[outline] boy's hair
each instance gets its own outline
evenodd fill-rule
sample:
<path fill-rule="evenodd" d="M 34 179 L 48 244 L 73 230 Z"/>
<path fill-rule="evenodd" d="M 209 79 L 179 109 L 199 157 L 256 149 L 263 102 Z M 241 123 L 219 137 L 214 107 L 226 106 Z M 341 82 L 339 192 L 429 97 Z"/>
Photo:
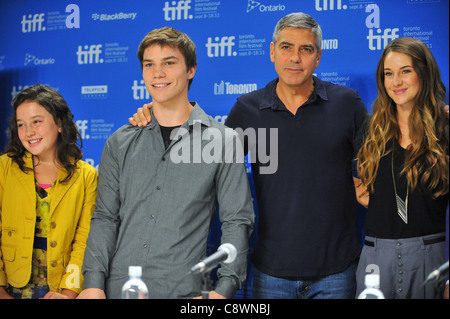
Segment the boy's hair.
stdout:
<path fill-rule="evenodd" d="M 138 49 L 137 54 L 140 61 L 141 69 L 143 69 L 143 57 L 145 49 L 150 46 L 156 44 L 162 46 L 168 46 L 179 49 L 185 59 L 187 70 L 197 66 L 196 47 L 194 43 L 187 34 L 179 31 L 174 28 L 170 27 L 164 27 L 162 28 L 153 30 L 147 34 L 141 42 Z M 193 80 L 193 79 L 189 79 L 189 88 Z"/>

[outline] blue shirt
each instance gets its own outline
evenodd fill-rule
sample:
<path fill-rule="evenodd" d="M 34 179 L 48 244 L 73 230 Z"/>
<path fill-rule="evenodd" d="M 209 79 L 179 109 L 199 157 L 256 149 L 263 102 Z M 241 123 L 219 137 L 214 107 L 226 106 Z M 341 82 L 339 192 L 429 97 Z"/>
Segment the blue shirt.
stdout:
<path fill-rule="evenodd" d="M 278 130 L 278 166 L 276 172 L 269 174 L 262 174 L 261 168 L 268 165 L 255 154 L 250 154 L 258 207 L 259 216 L 258 236 L 253 258 L 254 265 L 261 271 L 272 276 L 291 277 L 320 277 L 340 272 L 344 270 L 358 258 L 360 249 L 357 239 L 357 221 L 356 198 L 353 181 L 352 163 L 362 142 L 365 123 L 368 116 L 367 109 L 355 90 L 323 81 L 314 76 L 314 90 L 310 97 L 297 111 L 295 115 L 288 111 L 276 94 L 277 79 L 268 83 L 266 87 L 239 97 L 225 123 L 228 127 L 245 129 L 252 128 L 257 131 L 256 153 L 263 142 L 263 137 L 258 129 L 265 129 L 266 133 L 265 141 L 270 143 L 268 136 L 272 127 Z M 251 149 L 252 145 L 246 139 L 245 146 Z M 270 150 L 271 146 L 266 146 L 266 150 Z"/>

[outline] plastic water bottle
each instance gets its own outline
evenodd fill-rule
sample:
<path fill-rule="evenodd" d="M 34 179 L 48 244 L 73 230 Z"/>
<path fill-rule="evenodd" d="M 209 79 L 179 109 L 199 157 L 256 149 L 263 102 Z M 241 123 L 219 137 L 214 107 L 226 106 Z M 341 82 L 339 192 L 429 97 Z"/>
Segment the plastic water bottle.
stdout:
<path fill-rule="evenodd" d="M 129 280 L 123 285 L 122 292 L 122 299 L 148 299 L 148 288 L 144 282 L 141 278 L 142 274 L 142 266 L 129 266 Z"/>
<path fill-rule="evenodd" d="M 380 289 L 379 290 L 380 284 L 380 278 L 379 274 L 366 274 L 365 279 L 365 281 L 366 289 L 363 290 L 358 297 L 358 299 L 385 299 L 384 295 Z"/>

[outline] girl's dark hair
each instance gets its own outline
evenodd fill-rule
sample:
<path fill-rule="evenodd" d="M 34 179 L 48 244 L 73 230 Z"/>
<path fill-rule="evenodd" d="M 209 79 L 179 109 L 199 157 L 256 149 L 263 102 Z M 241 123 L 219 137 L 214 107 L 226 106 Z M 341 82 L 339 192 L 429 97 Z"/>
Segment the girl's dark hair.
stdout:
<path fill-rule="evenodd" d="M 9 134 L 10 140 L 5 149 L 5 153 L 16 162 L 21 170 L 25 172 L 33 169 L 29 167 L 26 167 L 23 159 L 26 150 L 19 138 L 18 133 L 17 120 L 16 115 L 17 109 L 24 101 L 34 101 L 43 107 L 52 115 L 55 122 L 61 127 L 61 131 L 58 136 L 57 141 L 57 156 L 58 160 L 67 171 L 67 176 L 61 182 L 63 183 L 69 181 L 75 171 L 77 161 L 81 159 L 83 155 L 81 150 L 82 144 L 81 136 L 73 119 L 73 115 L 70 110 L 64 98 L 55 90 L 51 87 L 39 84 L 36 84 L 21 91 L 12 101 L 13 113 L 10 123 L 9 130 Z"/>

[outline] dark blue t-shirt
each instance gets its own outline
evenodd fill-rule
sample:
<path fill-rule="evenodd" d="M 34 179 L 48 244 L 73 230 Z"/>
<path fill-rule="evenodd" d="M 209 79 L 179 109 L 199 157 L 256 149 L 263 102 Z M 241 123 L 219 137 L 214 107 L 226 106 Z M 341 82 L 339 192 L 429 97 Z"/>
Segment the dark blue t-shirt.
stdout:
<path fill-rule="evenodd" d="M 252 259 L 254 264 L 259 270 L 272 276 L 287 277 L 321 277 L 340 272 L 344 270 L 358 258 L 360 250 L 356 232 L 357 217 L 356 198 L 352 176 L 352 163 L 362 142 L 364 127 L 369 114 L 356 90 L 322 81 L 314 76 L 314 90 L 308 101 L 299 107 L 295 115 L 288 111 L 276 94 L 277 79 L 269 82 L 265 88 L 244 95 L 238 98 L 227 119 L 226 125 L 235 129 L 240 127 L 246 134 L 246 149 L 254 149 L 250 157 L 255 185 L 259 216 L 258 239 Z M 270 151 L 278 153 L 277 159 Z M 250 133 L 255 132 L 256 140 Z"/>

